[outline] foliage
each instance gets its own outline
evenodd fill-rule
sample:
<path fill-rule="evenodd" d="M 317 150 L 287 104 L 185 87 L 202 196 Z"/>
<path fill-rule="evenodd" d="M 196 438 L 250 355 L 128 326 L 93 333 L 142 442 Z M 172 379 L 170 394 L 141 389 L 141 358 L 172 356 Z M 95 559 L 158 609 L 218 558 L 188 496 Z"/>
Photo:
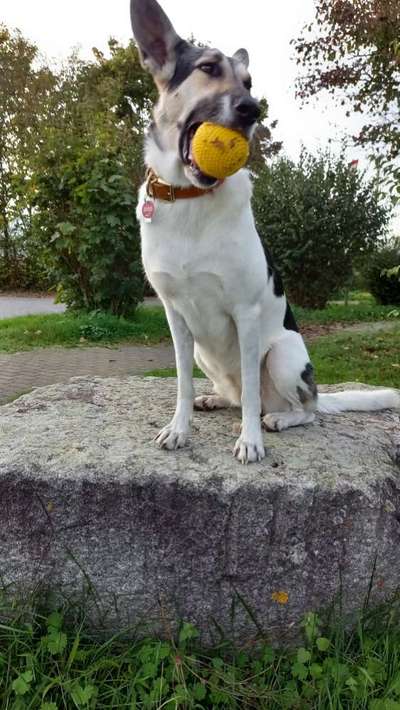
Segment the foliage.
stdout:
<path fill-rule="evenodd" d="M 46 276 L 40 262 L 37 246 L 33 241 L 31 230 L 32 212 L 32 195 L 28 186 L 30 160 L 40 149 L 39 125 L 49 116 L 48 97 L 54 85 L 54 75 L 48 67 L 42 63 L 38 66 L 38 48 L 27 40 L 17 31 L 12 32 L 0 23 L 0 287 L 29 287 L 34 284 L 39 287 L 47 285 Z"/>
<path fill-rule="evenodd" d="M 140 66 L 137 50 L 132 43 L 125 49 L 111 39 L 110 44 L 111 57 L 107 60 L 96 50 L 96 62 L 83 62 L 73 56 L 57 77 L 57 85 L 53 93 L 53 117 L 42 129 L 42 149 L 34 164 L 32 179 L 36 211 L 34 218 L 35 233 L 45 248 L 45 258 L 54 283 L 58 284 L 58 298 L 74 309 L 101 310 L 117 315 L 126 315 L 134 309 L 143 296 L 144 280 L 140 259 L 139 229 L 135 213 L 137 189 L 143 173 L 142 154 L 143 127 L 148 115 L 152 96 L 146 76 Z"/>
<path fill-rule="evenodd" d="M 95 48 L 93 61 L 83 61 L 74 53 L 61 67 L 50 69 L 39 54 L 38 48 L 19 33 L 0 26 L 0 288 L 59 286 L 59 297 L 72 307 L 90 309 L 101 308 L 116 314 L 128 313 L 143 296 L 143 276 L 140 264 L 138 230 L 135 218 L 136 191 L 143 170 L 141 155 L 143 132 L 155 95 L 153 81 L 141 67 L 137 50 L 132 42 L 124 48 L 113 39 L 109 41 L 109 59 Z"/>
<path fill-rule="evenodd" d="M 58 285 L 58 298 L 70 307 L 90 311 L 98 309 L 117 315 L 124 315 L 132 311 L 143 296 L 144 281 L 140 260 L 139 232 L 135 214 L 136 196 L 129 171 L 123 163 L 118 151 L 112 151 L 107 146 L 85 147 L 80 143 L 76 146 L 66 147 L 61 143 L 41 161 L 46 160 L 46 170 L 35 178 L 37 187 L 36 204 L 38 212 L 35 218 L 36 229 L 40 230 L 43 242 L 46 246 L 46 258 L 54 280 Z"/>
<path fill-rule="evenodd" d="M 258 229 L 265 247 L 269 243 L 279 269 L 282 273 L 287 291 L 294 303 L 306 307 L 322 308 L 333 295 L 351 279 L 353 261 L 357 256 L 364 255 L 372 250 L 377 240 L 385 231 L 390 212 L 383 202 L 373 183 L 357 170 L 347 164 L 342 157 L 336 158 L 325 152 L 315 157 L 303 150 L 297 164 L 283 156 L 262 170 L 255 182 L 253 203 Z"/>
<path fill-rule="evenodd" d="M 400 11 L 399 0 L 317 0 L 315 20 L 294 43 L 298 62 L 306 70 L 298 81 L 298 95 L 305 102 L 324 89 L 337 97 L 343 105 L 348 105 L 347 116 L 351 109 L 360 114 L 368 114 L 360 134 L 354 138 L 358 144 L 372 146 L 379 166 L 385 165 L 385 171 L 394 175 L 393 185 L 400 197 L 400 169 L 399 165 L 400 147 Z"/>
<path fill-rule="evenodd" d="M 269 124 L 267 122 L 269 111 L 268 101 L 263 97 L 260 101 L 261 114 L 251 144 L 251 151 L 248 166 L 253 173 L 258 174 L 264 167 L 268 160 L 279 154 L 282 148 L 282 142 L 273 140 L 273 131 L 278 123 L 277 119 Z"/>
<path fill-rule="evenodd" d="M 21 710 L 28 707 L 49 710 L 97 708 L 180 709 L 222 708 L 235 710 L 260 709 L 282 710 L 292 708 L 354 708 L 376 710 L 400 710 L 400 635 L 398 615 L 398 603 L 396 599 L 372 611 L 365 609 L 353 630 L 345 630 L 341 619 L 334 616 L 329 625 L 323 624 L 319 616 L 311 612 L 307 613 L 302 624 L 304 641 L 292 649 L 284 650 L 273 648 L 265 638 L 255 639 L 253 646 L 236 647 L 224 638 L 206 651 L 200 647 L 198 631 L 190 623 L 183 623 L 174 639 L 168 631 L 164 639 L 125 640 L 120 636 L 98 640 L 89 635 L 80 621 L 67 622 L 63 609 L 47 615 L 15 605 L 13 610 L 2 608 L 4 622 L 0 627 L 0 706 Z M 67 615 L 79 616 L 76 609 L 66 608 Z"/>
<path fill-rule="evenodd" d="M 400 305 L 400 279 L 398 267 L 400 263 L 400 238 L 382 246 L 372 254 L 365 268 L 365 277 L 366 283 L 370 291 L 381 304 L 389 304 Z"/>

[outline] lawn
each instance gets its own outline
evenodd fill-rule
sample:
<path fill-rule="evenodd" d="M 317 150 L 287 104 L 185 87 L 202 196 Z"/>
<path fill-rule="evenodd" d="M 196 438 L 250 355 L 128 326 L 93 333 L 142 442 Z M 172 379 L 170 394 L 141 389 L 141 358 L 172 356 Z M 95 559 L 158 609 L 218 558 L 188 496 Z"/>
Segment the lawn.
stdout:
<path fill-rule="evenodd" d="M 399 327 L 389 331 L 382 331 L 374 335 L 360 334 L 355 333 L 320 337 L 309 344 L 309 351 L 315 368 L 317 381 L 326 384 L 333 384 L 339 382 L 362 382 L 373 385 L 385 385 L 400 388 L 400 323 Z"/>
<path fill-rule="evenodd" d="M 118 636 L 97 639 L 87 633 L 79 622 L 68 625 L 59 611 L 46 616 L 31 610 L 8 609 L 0 626 L 0 707 L 14 709 L 48 710 L 103 708 L 157 710 L 223 709 L 246 710 L 400 710 L 400 634 L 398 601 L 394 600 L 374 611 L 365 610 L 353 630 L 344 631 L 337 620 L 326 627 L 314 613 L 307 613 L 303 625 L 303 639 L 294 649 L 285 651 L 273 648 L 266 638 L 258 638 L 257 643 L 235 648 L 223 637 L 215 647 L 206 650 L 197 644 L 197 633 L 193 626 L 184 623 L 176 638 L 137 640 L 130 641 Z"/>
<path fill-rule="evenodd" d="M 136 312 L 134 317 L 130 319 L 118 317 L 102 313 L 83 315 L 55 314 L 23 316 L 8 319 L 0 320 L 0 351 L 9 352 L 26 351 L 34 348 L 56 346 L 73 347 L 103 344 L 110 345 L 119 343 L 152 344 L 161 342 L 170 339 L 170 333 L 163 309 L 157 307 L 153 308 L 141 307 Z"/>
<path fill-rule="evenodd" d="M 150 308 L 140 307 L 132 318 L 119 318 L 111 315 L 98 313 L 87 315 L 58 314 L 25 316 L 0 320 L 0 351 L 7 352 L 21 351 L 41 347 L 57 346 L 72 347 L 104 344 L 111 345 L 119 343 L 146 344 L 154 344 L 170 339 L 169 329 L 163 309 L 159 307 Z M 398 310 L 391 306 L 379 306 L 368 300 L 346 305 L 339 303 L 333 303 L 323 310 L 302 309 L 297 307 L 293 309 L 300 325 L 306 325 L 360 322 L 382 320 L 392 320 L 399 316 Z"/>
<path fill-rule="evenodd" d="M 340 382 L 361 382 L 373 385 L 383 385 L 400 388 L 400 327 L 372 335 L 352 333 L 350 334 L 323 336 L 314 340 L 307 345 L 315 369 L 317 382 L 327 384 L 334 384 Z M 146 372 L 147 376 L 170 377 L 176 377 L 176 369 L 156 369 Z M 205 377 L 199 369 L 194 368 L 194 377 Z"/>
<path fill-rule="evenodd" d="M 293 311 L 297 320 L 300 325 L 342 323 L 369 322 L 400 317 L 400 307 L 378 305 L 371 301 L 366 300 L 358 302 L 350 302 L 346 305 L 343 303 L 329 303 L 325 309 L 306 309 L 296 306 L 293 307 Z"/>

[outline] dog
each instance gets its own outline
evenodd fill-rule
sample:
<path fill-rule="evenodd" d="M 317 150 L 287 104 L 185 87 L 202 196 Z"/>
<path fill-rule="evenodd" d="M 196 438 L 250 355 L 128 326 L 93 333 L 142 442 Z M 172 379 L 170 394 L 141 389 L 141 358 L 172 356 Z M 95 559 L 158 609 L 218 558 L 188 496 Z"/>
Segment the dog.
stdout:
<path fill-rule="evenodd" d="M 131 0 L 131 20 L 143 67 L 151 72 L 160 94 L 146 140 L 145 160 L 149 170 L 148 178 L 139 191 L 137 215 L 141 225 L 142 257 L 146 275 L 163 303 L 174 343 L 178 380 L 177 404 L 173 419 L 158 434 L 156 441 L 160 447 L 173 451 L 186 444 L 194 408 L 212 410 L 233 406 L 242 407 L 242 428 L 234 448 L 234 456 L 243 464 L 260 461 L 265 457 L 262 429 L 276 431 L 313 422 L 316 412 L 336 413 L 348 410 L 376 410 L 400 406 L 400 395 L 395 390 L 357 391 L 318 395 L 311 361 L 287 300 L 279 274 L 261 245 L 251 208 L 252 184 L 248 171 L 243 169 L 221 182 L 203 173 L 192 156 L 191 143 L 196 130 L 203 122 L 212 122 L 237 130 L 251 141 L 260 113 L 259 103 L 252 97 L 248 51 L 240 48 L 231 58 L 216 49 L 197 47 L 178 36 L 167 16 L 156 0 Z M 195 398 L 192 379 L 193 359 L 213 384 L 213 394 Z"/>

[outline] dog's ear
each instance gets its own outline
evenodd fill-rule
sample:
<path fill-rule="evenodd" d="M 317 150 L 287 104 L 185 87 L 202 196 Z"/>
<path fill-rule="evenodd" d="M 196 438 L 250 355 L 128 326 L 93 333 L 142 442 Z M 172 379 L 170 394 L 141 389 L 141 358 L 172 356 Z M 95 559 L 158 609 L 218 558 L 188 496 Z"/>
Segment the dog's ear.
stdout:
<path fill-rule="evenodd" d="M 233 57 L 235 59 L 244 65 L 246 69 L 249 67 L 249 55 L 246 49 L 242 48 L 236 51 Z"/>
<path fill-rule="evenodd" d="M 169 19 L 156 0 L 131 0 L 131 18 L 133 33 L 138 45 L 143 67 L 152 73 L 155 79 L 162 84 L 168 82 L 174 74 L 176 62 L 175 48 L 181 40 L 175 31 Z"/>

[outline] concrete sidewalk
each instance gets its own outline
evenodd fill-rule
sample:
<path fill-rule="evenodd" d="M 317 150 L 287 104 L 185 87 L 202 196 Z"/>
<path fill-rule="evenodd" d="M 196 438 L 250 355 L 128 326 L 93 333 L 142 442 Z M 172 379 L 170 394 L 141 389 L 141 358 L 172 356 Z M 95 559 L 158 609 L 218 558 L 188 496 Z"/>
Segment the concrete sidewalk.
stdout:
<path fill-rule="evenodd" d="M 108 377 L 123 375 L 139 375 L 156 368 L 169 368 L 175 366 L 174 349 L 170 344 L 154 346 L 120 346 L 116 348 L 108 347 L 56 348 L 47 348 L 24 352 L 8 354 L 0 354 L 0 404 L 4 404 L 11 399 L 34 388 L 67 381 L 71 377 L 83 375 L 90 375 Z"/>
<path fill-rule="evenodd" d="M 10 318 L 19 316 L 54 313 L 63 313 L 66 308 L 64 304 L 54 304 L 54 297 L 40 296 L 22 296 L 0 295 L 0 319 Z"/>
<path fill-rule="evenodd" d="M 57 313 L 62 313 L 66 311 L 66 306 L 63 304 L 55 304 L 53 296 L 33 295 L 24 296 L 12 294 L 0 294 L 0 319 L 12 318 L 17 316 L 34 315 Z M 161 305 L 160 299 L 154 297 L 146 297 L 141 305 L 148 306 L 148 307 Z"/>

